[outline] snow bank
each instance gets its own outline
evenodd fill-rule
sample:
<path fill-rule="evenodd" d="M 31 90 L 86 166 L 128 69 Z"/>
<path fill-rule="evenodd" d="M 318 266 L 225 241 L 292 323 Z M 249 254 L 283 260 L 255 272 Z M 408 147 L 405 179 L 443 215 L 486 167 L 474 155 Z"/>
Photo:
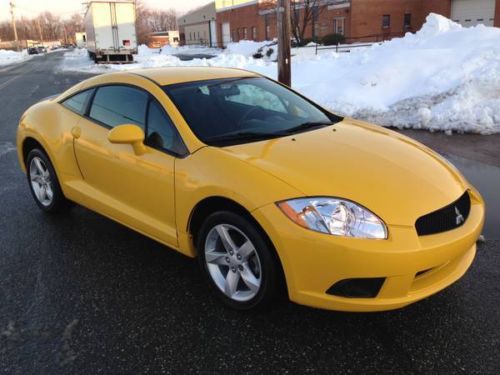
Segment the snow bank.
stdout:
<path fill-rule="evenodd" d="M 408 128 L 479 133 L 484 134 L 500 133 L 500 29 L 480 25 L 472 28 L 465 28 L 439 15 L 430 14 L 421 30 L 417 33 L 367 48 L 353 49 L 351 53 L 324 52 L 320 55 L 298 54 L 292 58 L 292 84 L 295 89 L 335 112 L 372 121 L 381 125 Z M 264 59 L 253 59 L 251 55 L 269 42 L 242 41 L 230 44 L 224 52 L 211 50 L 217 56 L 211 59 L 194 59 L 190 61 L 182 61 L 173 55 L 180 54 L 180 48 L 184 48 L 184 55 L 196 49 L 191 47 L 170 48 L 159 52 L 140 48 L 136 64 L 126 65 L 96 66 L 78 50 L 65 54 L 63 69 L 98 72 L 146 67 L 173 66 L 215 66 L 244 68 L 275 78 L 277 74 L 277 63 Z"/>
<path fill-rule="evenodd" d="M 237 43 L 229 43 L 226 48 L 224 52 L 225 54 L 232 55 L 230 54 L 241 55 L 247 57 L 252 57 L 260 48 L 265 46 L 265 45 L 269 44 L 269 41 L 259 42 L 252 41 L 248 40 L 243 40 Z"/>
<path fill-rule="evenodd" d="M 5 65 L 22 62 L 30 57 L 27 53 L 26 49 L 21 52 L 12 51 L 8 50 L 4 50 L 0 49 L 0 66 Z"/>

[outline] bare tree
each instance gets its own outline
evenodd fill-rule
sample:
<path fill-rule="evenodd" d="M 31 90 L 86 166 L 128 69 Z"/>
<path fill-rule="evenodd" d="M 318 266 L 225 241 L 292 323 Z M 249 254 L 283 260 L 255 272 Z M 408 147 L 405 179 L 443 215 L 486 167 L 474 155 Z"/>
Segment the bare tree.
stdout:
<path fill-rule="evenodd" d="M 136 0 L 136 28 L 138 43 L 142 44 L 147 42 L 148 35 L 152 32 L 175 30 L 177 29 L 177 21 L 176 23 L 177 15 L 175 9 L 161 10 L 151 9 L 146 6 L 142 0 Z"/>
<path fill-rule="evenodd" d="M 314 24 L 322 12 L 327 9 L 328 1 L 322 0 L 292 0 L 291 5 L 291 31 L 294 38 L 298 44 L 304 44 L 306 32 L 309 26 L 314 27 Z"/>
<path fill-rule="evenodd" d="M 16 24 L 20 40 L 38 40 L 43 39 L 44 41 L 55 40 L 59 40 L 65 43 L 74 43 L 75 32 L 84 31 L 82 15 L 74 14 L 68 19 L 63 20 L 59 17 L 49 12 L 44 12 L 33 18 L 29 18 L 23 17 L 17 20 Z M 174 9 L 162 10 L 154 10 L 150 9 L 144 4 L 143 0 L 137 0 L 136 5 L 136 30 L 138 42 L 143 43 L 147 42 L 148 35 L 152 32 L 173 30 L 177 29 L 176 18 L 176 12 Z M 0 40 L 5 41 L 9 41 L 14 40 L 11 23 L 8 21 L 0 22 Z"/>
<path fill-rule="evenodd" d="M 177 24 L 176 20 L 177 16 L 175 9 L 170 9 L 165 11 L 161 10 L 156 10 L 150 11 L 149 18 L 149 22 L 151 31 L 164 31 L 173 30 L 177 29 Z"/>
<path fill-rule="evenodd" d="M 332 2 L 329 0 L 289 0 L 291 4 L 291 32 L 295 40 L 298 44 L 302 44 L 305 41 L 308 28 L 312 28 L 319 17 L 327 8 L 327 6 Z M 277 0 L 266 0 L 261 3 L 261 7 L 264 9 L 276 9 L 277 5 Z"/>
<path fill-rule="evenodd" d="M 33 18 L 22 17 L 16 21 L 19 40 L 40 40 L 40 32 L 42 35 L 42 39 L 46 41 L 51 40 L 51 41 L 58 40 L 73 44 L 74 40 L 75 32 L 82 31 L 83 27 L 82 15 L 76 14 L 72 15 L 69 19 L 63 20 L 59 17 L 49 12 L 45 12 Z M 14 38 L 10 22 L 6 21 L 0 23 L 0 40 L 5 41 L 10 41 Z"/>

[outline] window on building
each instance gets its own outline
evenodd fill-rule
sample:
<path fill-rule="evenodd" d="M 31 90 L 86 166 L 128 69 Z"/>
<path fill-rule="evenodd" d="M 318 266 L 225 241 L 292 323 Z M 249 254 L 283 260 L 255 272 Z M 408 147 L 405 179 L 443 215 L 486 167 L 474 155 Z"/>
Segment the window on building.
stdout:
<path fill-rule="evenodd" d="M 252 28 L 252 38 L 253 40 L 257 40 L 257 29 L 254 25 Z"/>
<path fill-rule="evenodd" d="M 411 13 L 405 13 L 404 16 L 404 29 L 406 30 L 411 29 L 411 15 L 412 17 Z"/>
<path fill-rule="evenodd" d="M 243 39 L 246 40 L 248 39 L 247 30 L 246 26 L 244 29 L 243 27 Z"/>
<path fill-rule="evenodd" d="M 266 25 L 265 30 L 266 36 L 265 34 L 265 39 L 268 40 L 270 39 L 270 25 Z"/>
<path fill-rule="evenodd" d="M 382 27 L 385 28 L 390 28 L 391 24 L 391 16 L 389 15 L 383 15 L 382 18 Z"/>
<path fill-rule="evenodd" d="M 343 17 L 337 17 L 333 19 L 333 27 L 334 33 L 342 35 L 345 35 L 345 18 Z"/>

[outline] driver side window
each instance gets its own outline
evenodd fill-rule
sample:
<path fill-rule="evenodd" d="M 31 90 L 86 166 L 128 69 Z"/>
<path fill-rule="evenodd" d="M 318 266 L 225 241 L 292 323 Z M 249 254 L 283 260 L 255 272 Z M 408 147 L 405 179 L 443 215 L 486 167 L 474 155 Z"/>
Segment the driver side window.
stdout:
<path fill-rule="evenodd" d="M 146 113 L 146 109 L 148 101 L 148 94 L 141 90 L 129 86 L 115 85 L 98 87 L 93 100 L 89 115 L 89 117 L 110 128 L 120 125 L 127 124 L 134 124 L 144 129 Z"/>
<path fill-rule="evenodd" d="M 252 106 L 257 106 L 261 107 L 265 109 L 283 113 L 287 113 L 287 109 L 281 100 L 277 96 L 270 92 L 266 91 L 261 88 L 251 84 L 240 84 L 235 86 L 237 86 L 239 93 L 235 95 L 228 96 L 226 100 L 229 101 L 247 105 Z"/>
<path fill-rule="evenodd" d="M 156 149 L 174 153 L 178 155 L 184 155 L 187 151 L 174 125 L 159 103 L 152 98 L 149 103 L 147 117 L 147 134 L 145 143 L 149 146 Z"/>

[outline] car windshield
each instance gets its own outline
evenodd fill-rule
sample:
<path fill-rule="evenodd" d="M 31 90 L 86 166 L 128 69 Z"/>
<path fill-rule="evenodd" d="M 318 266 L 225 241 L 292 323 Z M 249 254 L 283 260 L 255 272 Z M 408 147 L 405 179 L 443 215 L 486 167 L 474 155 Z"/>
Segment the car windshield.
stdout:
<path fill-rule="evenodd" d="M 244 77 L 240 78 L 221 79 L 186 83 L 165 86 L 164 89 L 180 111 L 186 121 L 198 138 L 206 144 L 217 146 L 224 146 L 280 137 L 331 125 L 341 120 L 340 117 L 330 114 L 292 91 L 268 79 L 261 77 Z"/>

